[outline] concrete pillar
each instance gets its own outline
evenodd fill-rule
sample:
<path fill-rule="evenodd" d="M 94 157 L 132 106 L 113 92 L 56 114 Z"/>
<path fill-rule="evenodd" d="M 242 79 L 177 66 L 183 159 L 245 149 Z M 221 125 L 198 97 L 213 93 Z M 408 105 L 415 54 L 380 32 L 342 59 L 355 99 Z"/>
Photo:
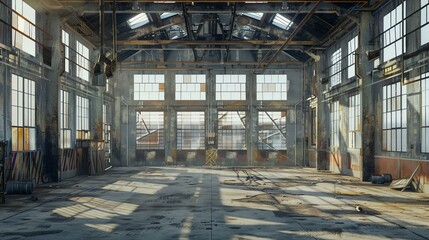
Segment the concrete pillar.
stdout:
<path fill-rule="evenodd" d="M 217 117 L 218 110 L 217 112 L 216 97 L 216 75 L 213 71 L 209 71 L 207 75 L 206 82 L 206 100 L 207 104 L 206 117 L 206 149 L 217 148 L 217 138 L 218 140 L 217 131 L 217 121 L 218 115 Z M 211 134 L 215 133 L 216 134 L 214 138 L 212 137 L 209 138 L 209 133 Z"/>
<path fill-rule="evenodd" d="M 361 71 L 360 73 L 362 77 L 361 91 L 362 107 L 362 125 L 361 123 L 362 139 L 362 174 L 361 179 L 368 180 L 374 172 L 375 166 L 374 158 L 375 148 L 375 128 L 376 124 L 375 117 L 376 112 L 374 88 L 371 84 L 376 73 L 370 74 L 373 68 L 373 63 L 368 61 L 366 55 L 366 50 L 372 50 L 368 44 L 372 37 L 372 31 L 368 30 L 373 28 L 374 21 L 371 13 L 365 12 L 361 13 L 360 26 L 360 37 L 359 41 L 361 44 L 360 53 Z"/>
<path fill-rule="evenodd" d="M 113 152 L 117 151 L 121 154 L 114 154 L 116 155 L 112 160 L 112 164 L 115 166 L 126 166 L 130 164 L 130 155 L 131 151 L 130 146 L 130 141 L 129 134 L 131 126 L 129 124 L 131 119 L 130 114 L 130 108 L 132 96 L 129 89 L 133 80 L 127 77 L 127 72 L 119 72 L 118 81 L 114 82 L 116 103 L 115 105 L 113 126 L 112 133 L 112 140 Z"/>
<path fill-rule="evenodd" d="M 167 164 L 171 164 L 176 162 L 177 145 L 177 138 L 176 134 L 177 124 L 177 113 L 172 106 L 175 100 L 175 73 L 171 71 L 167 71 L 165 81 L 165 122 L 164 120 L 165 128 L 164 132 L 165 136 L 165 160 Z"/>
<path fill-rule="evenodd" d="M 246 89 L 249 89 L 246 93 L 246 97 L 248 102 L 249 110 L 246 123 L 247 149 L 248 162 L 247 165 L 251 166 L 256 164 L 256 160 L 259 154 L 258 145 L 258 112 L 256 106 L 256 75 L 254 74 L 247 75 Z"/>
<path fill-rule="evenodd" d="M 325 170 L 329 169 L 329 161 L 328 157 L 329 147 L 330 129 L 329 120 L 329 106 L 327 102 L 323 102 L 324 97 L 323 92 L 329 87 L 329 83 L 323 84 L 321 83 L 320 79 L 329 75 L 328 73 L 323 74 L 327 65 L 326 63 L 327 59 L 326 55 L 322 55 L 320 62 L 317 64 L 317 70 L 319 77 L 317 84 L 318 87 L 317 92 L 317 96 L 318 100 L 317 105 L 317 158 L 317 170 Z"/>
<path fill-rule="evenodd" d="M 11 119 L 10 104 L 11 98 L 10 94 L 11 90 L 10 77 L 10 68 L 4 63 L 8 61 L 8 51 L 5 49 L 1 49 L 1 54 L 4 58 L 2 62 L 0 62 L 0 117 L 1 115 L 0 124 L 0 141 L 7 142 L 6 149 L 5 158 L 8 158 L 10 156 L 11 148 Z M 8 47 L 11 47 L 11 40 L 12 38 L 10 29 L 4 24 L 0 24 L 0 43 Z M 6 7 L 4 5 L 0 5 L 0 14 L 3 20 L 10 22 L 10 16 L 8 16 L 8 12 Z"/>
<path fill-rule="evenodd" d="M 58 149 L 59 135 L 59 84 L 61 76 L 59 70 L 64 68 L 60 65 L 64 64 L 63 57 L 61 53 L 62 46 L 61 41 L 61 28 L 55 24 L 49 27 L 51 30 L 49 31 L 54 42 L 52 43 L 46 43 L 47 46 L 52 45 L 52 70 L 47 72 L 48 83 L 44 80 L 39 80 L 40 92 L 36 93 L 44 106 L 44 111 L 39 108 L 37 116 L 37 124 L 41 127 L 42 135 L 44 135 L 42 146 L 46 173 L 51 181 L 59 181 L 59 154 Z M 46 21 L 59 22 L 58 16 L 48 15 Z"/>
<path fill-rule="evenodd" d="M 121 97 L 115 94 L 115 100 L 113 105 L 112 106 L 112 112 L 113 118 L 112 116 L 111 138 L 112 153 L 111 156 L 111 162 L 113 166 L 121 166 L 121 161 L 126 153 L 124 154 L 122 146 L 120 139 L 121 135 L 122 119 L 122 112 L 121 105 L 123 105 L 122 100 L 121 102 Z M 115 88 L 117 88 L 118 84 L 115 80 L 113 83 L 114 88 Z M 115 93 L 116 93 L 116 89 L 115 89 Z"/>

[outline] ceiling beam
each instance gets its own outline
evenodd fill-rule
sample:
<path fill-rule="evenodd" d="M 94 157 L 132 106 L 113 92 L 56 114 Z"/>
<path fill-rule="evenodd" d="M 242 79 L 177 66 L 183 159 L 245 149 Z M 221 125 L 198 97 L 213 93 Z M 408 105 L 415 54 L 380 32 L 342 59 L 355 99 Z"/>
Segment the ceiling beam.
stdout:
<path fill-rule="evenodd" d="M 254 66 L 258 64 L 257 62 L 246 62 L 240 61 L 226 62 L 222 62 L 206 61 L 202 62 L 182 61 L 171 62 L 153 61 L 125 61 L 118 64 L 121 66 L 127 66 L 131 65 L 136 66 L 142 65 L 140 66 L 153 65 L 179 65 L 183 66 L 194 65 L 202 66 L 209 65 L 225 65 L 246 66 Z M 286 61 L 284 62 L 275 62 L 271 64 L 273 65 L 301 65 L 304 63 L 297 61 Z"/>
<path fill-rule="evenodd" d="M 275 53 L 271 55 L 272 54 L 268 52 L 259 63 L 256 68 L 254 72 L 255 74 L 257 69 L 261 69 L 261 73 L 263 73 L 268 67 L 271 63 L 275 61 L 280 53 L 291 43 L 293 39 L 301 30 L 314 13 L 316 11 L 323 1 L 324 0 L 318 0 L 313 6 L 311 11 L 306 15 L 294 30 L 286 41 L 277 49 Z M 265 63 L 264 59 L 268 59 Z M 265 58 L 267 57 L 265 56 L 270 56 L 269 58 Z"/>
<path fill-rule="evenodd" d="M 137 8 L 132 8 L 127 4 L 117 7 L 117 14 L 130 13 L 138 14 L 142 12 L 151 13 L 160 13 L 169 12 L 181 14 L 182 12 L 182 7 L 180 4 L 170 3 L 156 4 L 158 3 L 146 3 L 140 2 Z M 256 12 L 267 13 L 276 13 L 293 14 L 299 11 L 294 5 L 289 5 L 289 8 L 284 8 L 283 3 L 275 3 L 262 4 L 248 3 L 236 3 L 236 13 L 243 13 Z M 215 8 L 208 8 L 207 6 L 195 5 L 189 5 L 187 12 L 191 14 L 203 14 L 208 13 L 227 14 L 231 14 L 231 6 L 218 6 Z M 66 3 L 82 15 L 98 13 L 98 5 L 93 2 L 84 3 Z M 324 3 L 316 13 L 319 14 L 338 14 L 340 9 L 337 5 Z M 105 3 L 105 13 L 112 13 L 112 5 L 108 3 Z M 306 6 L 300 8 L 300 12 L 304 14 L 309 12 L 310 8 Z"/>
<path fill-rule="evenodd" d="M 191 46 L 210 45 L 218 46 L 223 45 L 278 45 L 282 45 L 288 40 L 244 40 L 222 41 L 211 41 L 177 40 L 124 40 L 122 41 L 118 41 L 118 46 L 128 46 L 132 45 L 136 46 L 165 45 L 187 45 Z M 288 41 L 287 43 L 288 45 L 309 46 L 313 46 L 317 44 L 317 41 L 307 40 L 302 41 Z"/>
<path fill-rule="evenodd" d="M 180 46 L 156 45 L 144 45 L 136 46 L 130 45 L 132 46 L 122 46 L 118 49 L 121 51 L 134 51 L 138 50 L 153 51 L 184 51 L 190 48 L 185 45 Z M 235 46 L 229 45 L 231 46 L 215 46 L 217 47 L 209 46 L 196 46 L 194 50 L 201 51 L 207 50 L 216 51 L 221 51 L 226 50 L 226 47 L 229 47 L 229 50 L 240 51 L 266 50 L 270 50 L 272 48 L 268 45 L 263 46 L 255 45 L 233 45 Z M 303 46 L 292 46 L 288 48 L 288 50 L 304 52 L 305 50 Z M 313 47 L 312 49 L 318 49 L 325 50 L 326 48 L 317 48 Z"/>
<path fill-rule="evenodd" d="M 176 0 L 173 2 L 182 3 L 206 3 L 227 2 L 251 2 L 253 1 L 246 0 Z M 366 0 L 327 0 L 323 2 L 334 3 L 368 3 L 368 1 Z M 97 2 L 100 0 L 57 0 L 58 2 L 63 3 L 84 2 Z M 287 0 L 288 3 L 314 3 L 319 2 L 316 0 Z M 132 3 L 137 2 L 134 0 L 116 0 L 117 3 Z M 264 2 L 270 2 L 268 3 L 279 2 L 284 2 L 284 0 L 264 0 Z M 154 1 L 145 0 L 141 0 L 138 2 L 152 2 Z M 105 2 L 113 2 L 113 0 L 105 0 Z"/>

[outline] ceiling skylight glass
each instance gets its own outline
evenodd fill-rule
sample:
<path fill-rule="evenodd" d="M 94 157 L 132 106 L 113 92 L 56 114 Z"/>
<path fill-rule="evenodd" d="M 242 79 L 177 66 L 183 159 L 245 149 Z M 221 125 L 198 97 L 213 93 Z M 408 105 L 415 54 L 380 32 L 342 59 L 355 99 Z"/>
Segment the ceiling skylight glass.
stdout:
<path fill-rule="evenodd" d="M 149 21 L 149 20 L 146 13 L 141 13 L 137 15 L 128 20 L 127 22 L 132 30 L 133 29 L 134 29 L 144 25 L 150 22 Z"/>
<path fill-rule="evenodd" d="M 263 15 L 263 13 L 255 12 L 250 12 L 246 13 L 243 13 L 243 15 L 253 18 L 257 20 L 261 20 L 261 19 Z"/>
<path fill-rule="evenodd" d="M 161 19 L 165 19 L 171 17 L 175 15 L 177 15 L 177 13 L 167 12 L 165 12 L 161 14 L 160 17 Z"/>
<path fill-rule="evenodd" d="M 292 22 L 288 19 L 282 15 L 277 13 L 272 23 L 276 26 L 283 29 L 289 29 L 289 28 L 292 24 Z"/>

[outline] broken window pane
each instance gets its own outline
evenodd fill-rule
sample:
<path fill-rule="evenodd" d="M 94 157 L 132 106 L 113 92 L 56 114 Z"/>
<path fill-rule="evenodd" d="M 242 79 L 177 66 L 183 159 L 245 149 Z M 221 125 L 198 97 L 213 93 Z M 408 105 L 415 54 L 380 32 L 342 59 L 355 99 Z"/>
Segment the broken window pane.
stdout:
<path fill-rule="evenodd" d="M 164 149 L 164 112 L 152 112 L 136 111 L 136 149 Z"/>
<path fill-rule="evenodd" d="M 286 112 L 272 112 L 260 111 L 258 119 L 258 148 L 262 150 L 287 150 L 286 139 Z"/>

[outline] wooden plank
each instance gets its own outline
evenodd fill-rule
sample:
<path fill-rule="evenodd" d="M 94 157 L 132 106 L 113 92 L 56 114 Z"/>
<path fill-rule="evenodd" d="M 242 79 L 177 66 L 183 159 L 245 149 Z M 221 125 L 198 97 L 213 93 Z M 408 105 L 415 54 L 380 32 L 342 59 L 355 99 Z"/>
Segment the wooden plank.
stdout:
<path fill-rule="evenodd" d="M 420 169 L 421 165 L 422 164 L 419 164 L 414 171 L 410 177 L 407 182 L 406 187 L 405 187 L 400 191 L 404 191 L 408 186 L 409 185 L 410 185 L 414 178 L 414 177 L 419 169 Z"/>
<path fill-rule="evenodd" d="M 407 185 L 408 179 L 399 179 L 392 181 L 392 183 L 390 184 L 390 188 L 395 189 L 402 189 L 407 187 Z"/>

